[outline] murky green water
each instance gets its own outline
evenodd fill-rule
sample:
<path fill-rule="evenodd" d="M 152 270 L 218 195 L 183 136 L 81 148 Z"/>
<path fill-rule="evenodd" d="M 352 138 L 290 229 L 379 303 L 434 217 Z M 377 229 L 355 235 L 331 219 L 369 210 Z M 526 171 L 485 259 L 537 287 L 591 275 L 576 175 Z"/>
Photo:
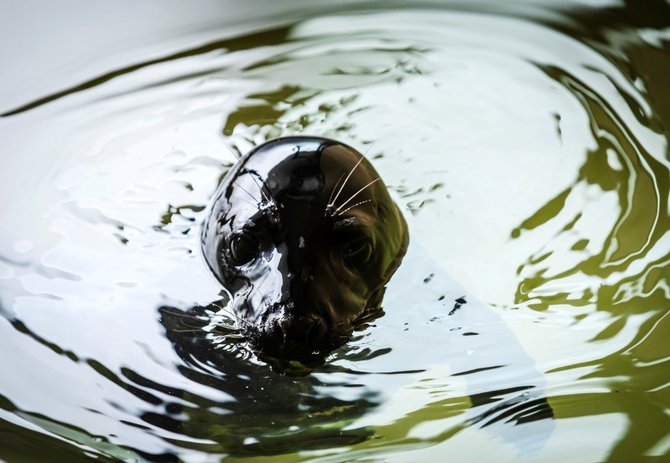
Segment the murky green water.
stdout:
<path fill-rule="evenodd" d="M 430 462 L 439 461 L 640 461 L 643 455 L 670 462 L 670 232 L 668 128 L 670 119 L 670 6 L 663 1 L 531 2 L 450 3 L 292 2 L 152 2 L 120 4 L 28 2 L 0 5 L 3 45 L 0 97 L 0 347 L 0 461 L 102 461 Z M 278 375 L 239 345 L 226 343 L 206 326 L 226 299 L 199 256 L 199 231 L 210 196 L 236 156 L 267 139 L 288 134 L 314 134 L 340 139 L 368 153 L 406 213 L 413 242 L 401 269 L 388 286 L 384 316 L 360 332 L 323 367 L 301 377 Z"/>

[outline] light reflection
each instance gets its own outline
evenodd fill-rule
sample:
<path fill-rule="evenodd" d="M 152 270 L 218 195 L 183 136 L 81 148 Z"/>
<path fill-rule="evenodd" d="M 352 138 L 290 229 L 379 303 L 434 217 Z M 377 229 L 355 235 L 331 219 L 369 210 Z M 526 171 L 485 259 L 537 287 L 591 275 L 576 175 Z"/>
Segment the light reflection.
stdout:
<path fill-rule="evenodd" d="M 66 69 L 52 64 L 63 57 L 47 45 L 48 59 L 28 59 L 11 46 L 5 59 L 23 62 L 27 72 L 1 73 L 4 112 L 25 111 L 0 119 L 5 155 L 0 172 L 0 314 L 0 367 L 10 373 L 0 383 L 0 417 L 13 425 L 53 433 L 105 455 L 135 458 L 133 449 L 154 456 L 168 451 L 188 461 L 221 454 L 287 453 L 297 461 L 317 456 L 346 460 L 352 456 L 430 461 L 445 453 L 511 462 L 526 451 L 547 458 L 613 460 L 667 452 L 666 343 L 662 338 L 668 319 L 668 160 L 666 95 L 667 26 L 655 27 L 634 2 L 564 2 L 552 9 L 535 1 L 504 5 L 454 4 L 460 10 L 370 9 L 363 14 L 308 7 L 317 14 L 286 13 L 281 21 L 263 19 L 287 7 L 272 5 L 260 12 L 241 5 L 221 15 L 222 4 L 163 15 L 165 22 L 153 20 L 157 3 L 137 12 L 123 51 L 98 56 L 118 30 L 103 25 L 118 12 L 92 22 L 100 33 L 52 37 L 77 60 Z M 375 320 L 321 369 L 305 377 L 279 377 L 227 333 L 197 323 L 222 317 L 220 289 L 200 259 L 196 236 L 212 192 L 236 156 L 272 137 L 296 133 L 334 136 L 365 151 L 407 210 L 414 245 L 400 277 L 392 280 L 385 303 L 386 316 Z M 518 419 L 532 411 L 535 398 L 547 397 L 553 416 L 516 426 L 497 421 L 482 427 L 496 410 Z M 18 85 L 15 77 L 36 69 L 53 69 L 48 79 Z M 448 316 L 465 294 L 468 302 L 454 313 L 487 315 L 479 320 Z M 56 14 L 42 36 L 66 23 L 64 15 Z M 67 18 L 88 28 L 84 7 Z M 225 19 L 246 16 L 249 22 L 229 28 Z M 513 408 L 532 391 L 529 408 Z M 16 21 L 2 32 L 19 36 Z"/>

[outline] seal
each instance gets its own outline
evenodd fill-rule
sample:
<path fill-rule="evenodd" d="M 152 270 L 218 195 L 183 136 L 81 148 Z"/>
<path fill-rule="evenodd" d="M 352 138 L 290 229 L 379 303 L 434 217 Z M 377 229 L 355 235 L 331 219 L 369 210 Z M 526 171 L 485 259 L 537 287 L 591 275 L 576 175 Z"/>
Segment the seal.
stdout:
<path fill-rule="evenodd" d="M 308 362 L 324 358 L 329 352 L 347 342 L 355 328 L 375 314 L 380 314 L 384 287 L 403 260 L 409 241 L 406 222 L 376 170 L 362 154 L 345 144 L 325 138 L 303 136 L 279 138 L 260 145 L 241 158 L 227 174 L 216 192 L 202 231 L 201 241 L 204 257 L 214 275 L 232 297 L 230 306 L 240 328 L 260 357 Z"/>

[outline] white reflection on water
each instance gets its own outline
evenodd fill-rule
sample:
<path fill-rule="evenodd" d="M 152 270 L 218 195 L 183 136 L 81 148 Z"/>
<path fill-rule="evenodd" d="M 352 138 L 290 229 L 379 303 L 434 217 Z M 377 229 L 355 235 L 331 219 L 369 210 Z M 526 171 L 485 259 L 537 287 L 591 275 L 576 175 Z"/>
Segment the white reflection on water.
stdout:
<path fill-rule="evenodd" d="M 1 411 L 3 419 L 64 437 L 117 456 L 119 445 L 152 454 L 175 451 L 186 460 L 242 450 L 263 441 L 271 446 L 294 434 L 300 438 L 277 454 L 303 451 L 296 459 L 323 456 L 327 462 L 366 456 L 393 461 L 430 461 L 445 453 L 506 461 L 525 455 L 542 460 L 556 457 L 601 460 L 630 428 L 629 410 L 604 407 L 579 418 L 572 415 L 578 397 L 587 402 L 625 385 L 637 371 L 618 371 L 605 361 L 642 343 L 664 321 L 658 302 L 618 314 L 615 304 L 669 297 L 667 278 L 668 235 L 662 231 L 667 217 L 667 138 L 644 123 L 655 115 L 642 88 L 596 48 L 532 21 L 483 14 L 408 10 L 351 15 L 339 13 L 301 20 L 275 37 L 224 42 L 221 47 L 148 65 L 0 121 L 5 152 L 0 184 L 0 290 L 2 370 L 13 372 L 0 382 L 0 392 L 15 408 Z M 198 365 L 213 378 L 234 373 L 279 387 L 255 393 L 213 385 L 186 375 L 190 364 L 167 338 L 156 308 L 166 305 L 185 309 L 218 300 L 220 290 L 199 256 L 198 233 L 203 211 L 221 175 L 234 160 L 233 151 L 245 151 L 268 138 L 297 132 L 336 137 L 367 152 L 407 213 L 413 244 L 399 275 L 389 285 L 384 316 L 334 357 L 329 366 L 305 379 L 283 379 L 252 360 L 236 364 L 240 371 Z M 151 35 L 158 45 L 134 48 L 89 62 L 84 40 L 72 75 L 67 67 L 6 101 L 14 106 L 114 69 L 182 50 L 223 33 L 208 26 L 211 13 L 186 17 L 203 28 Z M 530 400 L 544 393 L 556 405 L 557 418 L 514 426 L 501 420 L 485 428 L 478 419 L 504 400 Z M 379 438 L 346 445 L 356 453 L 340 454 L 344 442 L 311 452 L 295 429 L 281 423 L 285 417 L 333 434 L 373 430 Z M 301 395 L 314 401 L 312 414 L 281 411 L 291 397 Z M 601 172 L 583 171 L 605 140 L 610 142 Z M 244 399 L 268 399 L 269 423 L 257 424 L 257 409 Z M 543 220 L 527 221 L 563 193 L 566 200 Z M 608 188 L 611 171 L 624 176 L 627 182 Z M 589 99 L 606 102 L 610 115 L 602 116 Z M 154 418 L 179 416 L 180 430 Z M 448 314 L 463 294 L 469 302 L 452 317 Z M 587 431 L 591 437 L 577 448 L 571 444 Z M 168 404 L 182 407 L 179 414 L 168 411 Z M 602 253 L 604 258 L 592 265 L 584 264 Z M 554 77 L 555 68 L 571 76 Z"/>

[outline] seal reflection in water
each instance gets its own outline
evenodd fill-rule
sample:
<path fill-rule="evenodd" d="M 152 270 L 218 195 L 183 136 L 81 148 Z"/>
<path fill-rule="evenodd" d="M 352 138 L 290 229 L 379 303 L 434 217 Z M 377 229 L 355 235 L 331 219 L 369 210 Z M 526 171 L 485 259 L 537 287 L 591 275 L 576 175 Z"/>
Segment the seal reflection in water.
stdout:
<path fill-rule="evenodd" d="M 386 284 L 399 265 L 407 249 L 408 235 L 405 221 L 375 169 L 358 151 L 337 141 L 314 137 L 286 137 L 267 142 L 245 155 L 227 175 L 217 191 L 202 233 L 202 245 L 205 258 L 214 275 L 232 295 L 231 307 L 242 330 L 260 356 L 307 362 L 320 361 L 331 351 L 348 340 L 354 328 L 380 310 L 380 305 Z"/>

